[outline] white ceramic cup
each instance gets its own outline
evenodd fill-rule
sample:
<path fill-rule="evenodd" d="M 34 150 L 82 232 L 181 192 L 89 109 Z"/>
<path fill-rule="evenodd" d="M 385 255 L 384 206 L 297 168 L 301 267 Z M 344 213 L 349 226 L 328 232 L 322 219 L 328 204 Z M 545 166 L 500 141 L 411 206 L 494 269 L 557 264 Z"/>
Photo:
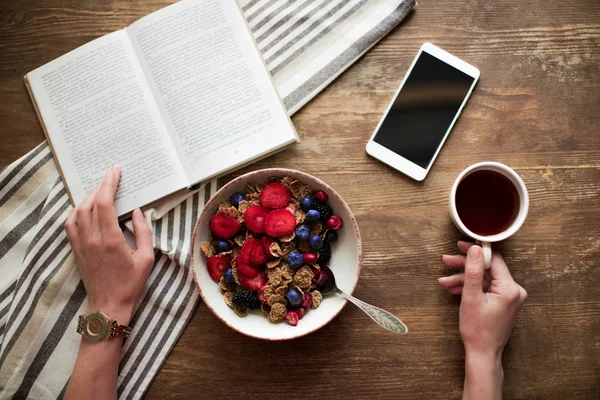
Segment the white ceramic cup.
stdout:
<path fill-rule="evenodd" d="M 501 163 L 495 162 L 481 162 L 468 167 L 459 174 L 452 187 L 450 194 L 450 214 L 453 221 L 456 226 L 461 232 L 481 243 L 483 251 L 485 263 L 485 269 L 490 268 L 492 257 L 492 247 L 491 243 L 501 241 L 508 238 L 518 231 L 525 221 L 528 212 L 529 204 L 528 191 L 521 177 L 513 170 L 509 167 Z M 517 216 L 511 225 L 504 231 L 496 234 L 487 236 L 479 235 L 469 230 L 461 220 L 458 214 L 456 204 L 456 193 L 458 185 L 465 177 L 474 172 L 482 170 L 487 170 L 496 172 L 501 174 L 508 178 L 513 184 L 517 190 L 519 198 L 519 208 Z"/>

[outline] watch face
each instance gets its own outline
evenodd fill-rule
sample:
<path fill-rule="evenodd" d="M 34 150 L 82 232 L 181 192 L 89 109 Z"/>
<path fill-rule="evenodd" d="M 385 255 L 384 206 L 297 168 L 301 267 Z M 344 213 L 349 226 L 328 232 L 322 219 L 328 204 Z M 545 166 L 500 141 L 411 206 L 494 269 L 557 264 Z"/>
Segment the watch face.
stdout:
<path fill-rule="evenodd" d="M 88 321 L 88 330 L 91 334 L 96 335 L 98 335 L 102 329 L 102 321 L 98 318 L 96 317 Z"/>
<path fill-rule="evenodd" d="M 108 319 L 99 313 L 95 313 L 89 315 L 85 318 L 83 326 L 83 330 L 84 336 L 88 339 L 92 341 L 99 341 L 103 339 L 107 336 L 109 327 L 108 324 Z"/>

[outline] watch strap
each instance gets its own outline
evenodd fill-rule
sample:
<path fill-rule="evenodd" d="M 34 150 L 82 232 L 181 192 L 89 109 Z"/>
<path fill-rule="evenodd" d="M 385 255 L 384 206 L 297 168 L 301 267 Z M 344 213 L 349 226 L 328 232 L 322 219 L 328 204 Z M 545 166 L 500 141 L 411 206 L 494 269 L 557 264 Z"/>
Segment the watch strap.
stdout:
<path fill-rule="evenodd" d="M 114 319 L 111 323 L 110 338 L 117 337 L 122 337 L 126 338 L 131 334 L 132 328 L 128 326 L 123 325 L 119 325 Z"/>

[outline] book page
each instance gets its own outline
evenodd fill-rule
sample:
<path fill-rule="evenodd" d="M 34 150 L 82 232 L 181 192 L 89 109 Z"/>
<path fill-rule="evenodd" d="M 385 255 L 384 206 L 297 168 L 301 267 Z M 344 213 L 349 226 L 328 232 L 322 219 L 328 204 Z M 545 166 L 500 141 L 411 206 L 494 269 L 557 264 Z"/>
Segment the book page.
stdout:
<path fill-rule="evenodd" d="M 141 19 L 126 29 L 129 35 L 156 99 L 189 181 L 194 183 L 218 175 L 297 141 L 297 135 L 278 96 L 258 50 L 235 0 L 187 0 L 175 4 Z"/>
<path fill-rule="evenodd" d="M 26 77 L 48 137 L 75 205 L 79 205 L 90 190 L 97 186 L 112 165 L 117 164 L 123 169 L 115 205 L 118 215 L 122 215 L 186 186 L 186 181 L 164 125 L 125 32 L 121 30 L 95 40 L 31 72 Z"/>

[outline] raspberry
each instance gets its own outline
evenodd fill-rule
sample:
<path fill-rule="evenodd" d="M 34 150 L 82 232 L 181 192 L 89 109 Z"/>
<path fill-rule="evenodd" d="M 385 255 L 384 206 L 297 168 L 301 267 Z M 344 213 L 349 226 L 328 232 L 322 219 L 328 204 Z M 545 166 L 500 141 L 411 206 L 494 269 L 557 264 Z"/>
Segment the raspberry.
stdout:
<path fill-rule="evenodd" d="M 307 309 L 303 308 L 299 308 L 295 310 L 296 314 L 298 315 L 298 319 L 301 320 L 304 316 L 306 313 Z"/>
<path fill-rule="evenodd" d="M 326 223 L 327 228 L 334 230 L 334 231 L 339 229 L 342 227 L 343 223 L 342 219 L 339 217 L 334 215 L 329 218 Z"/>
<path fill-rule="evenodd" d="M 318 201 L 322 202 L 326 202 L 328 199 L 328 194 L 321 190 L 319 190 L 315 193 L 315 197 Z"/>
<path fill-rule="evenodd" d="M 306 293 L 302 302 L 300 305 L 300 307 L 305 309 L 309 307 L 312 303 L 312 297 L 310 294 Z"/>
<path fill-rule="evenodd" d="M 288 311 L 285 316 L 285 319 L 288 324 L 292 326 L 296 326 L 298 323 L 299 318 L 297 313 L 293 311 Z"/>
<path fill-rule="evenodd" d="M 304 263 L 311 264 L 312 264 L 316 263 L 318 258 L 316 253 L 312 252 L 307 252 L 303 254 L 303 259 Z"/>

